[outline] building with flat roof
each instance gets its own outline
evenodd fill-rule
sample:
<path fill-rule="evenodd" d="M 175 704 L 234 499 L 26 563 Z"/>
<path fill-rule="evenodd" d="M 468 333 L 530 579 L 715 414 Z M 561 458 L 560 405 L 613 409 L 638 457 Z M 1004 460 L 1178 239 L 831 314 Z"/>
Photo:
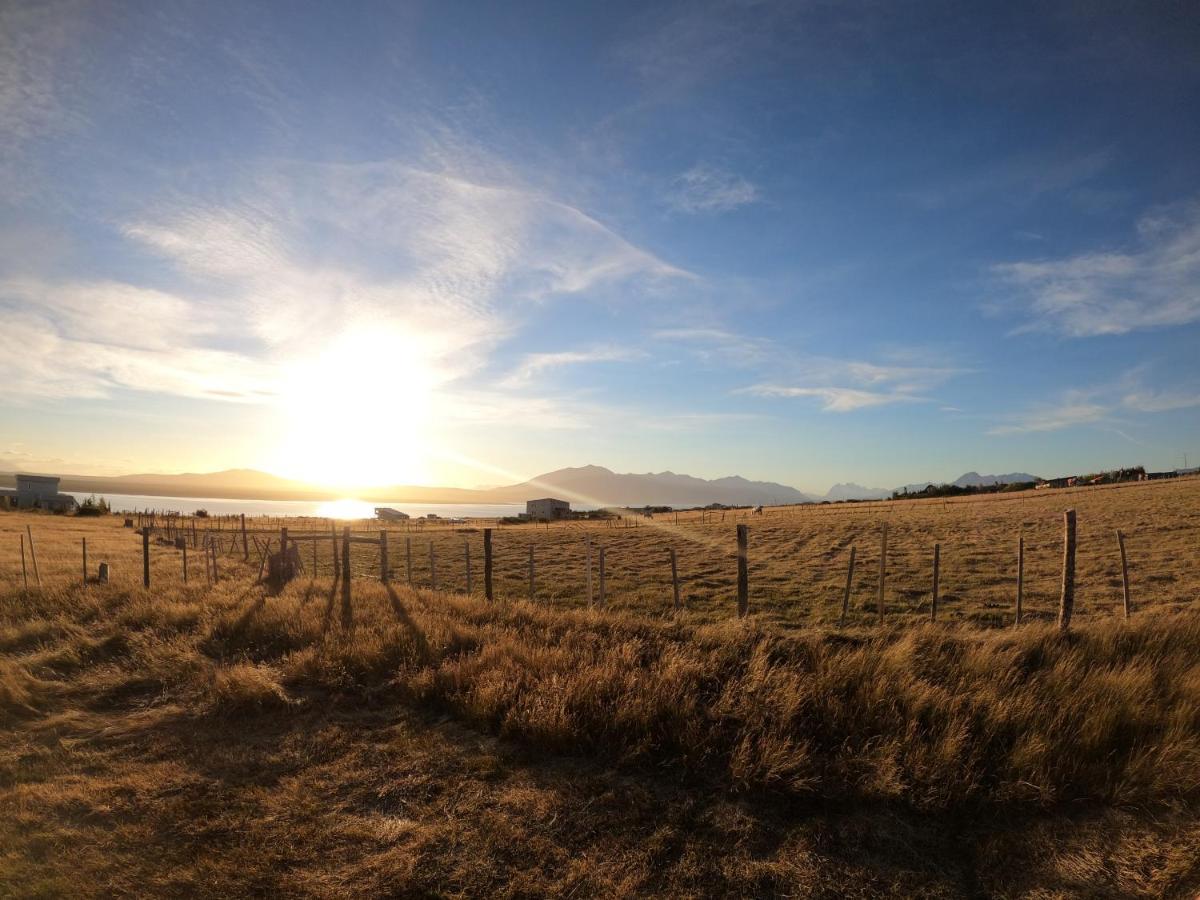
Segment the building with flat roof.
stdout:
<path fill-rule="evenodd" d="M 16 474 L 16 489 L 0 489 L 0 497 L 6 497 L 20 509 L 29 509 L 36 508 L 57 511 L 66 511 L 74 509 L 78 503 L 73 496 L 59 492 L 60 478 L 53 476 Z"/>
<path fill-rule="evenodd" d="M 543 499 L 529 500 L 526 504 L 526 516 L 531 519 L 538 520 L 552 520 L 569 518 L 571 512 L 569 502 L 553 498 L 541 498 Z"/>

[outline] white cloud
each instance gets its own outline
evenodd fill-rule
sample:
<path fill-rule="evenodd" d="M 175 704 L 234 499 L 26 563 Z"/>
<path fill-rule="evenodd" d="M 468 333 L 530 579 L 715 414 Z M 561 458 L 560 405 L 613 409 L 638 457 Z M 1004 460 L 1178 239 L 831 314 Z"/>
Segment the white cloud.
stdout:
<path fill-rule="evenodd" d="M 1138 367 L 1126 373 L 1114 383 L 1083 389 L 1065 390 L 1054 402 L 1037 404 L 1008 417 L 1008 421 L 990 428 L 987 433 L 993 435 L 1005 435 L 1055 431 L 1085 425 L 1113 425 L 1130 416 L 1141 414 L 1153 414 L 1200 407 L 1200 390 L 1163 390 L 1144 386 L 1144 367 Z"/>
<path fill-rule="evenodd" d="M 565 366 L 603 362 L 626 361 L 640 357 L 640 353 L 631 349 L 618 347 L 600 347 L 587 350 L 535 353 L 525 355 L 512 373 L 502 383 L 509 387 L 518 387 L 528 384 L 549 370 Z"/>
<path fill-rule="evenodd" d="M 703 163 L 698 163 L 674 179 L 666 195 L 667 203 L 674 209 L 691 214 L 725 212 L 757 202 L 760 197 L 759 188 L 741 176 Z"/>
<path fill-rule="evenodd" d="M 1012 262 L 993 266 L 993 272 L 1011 286 L 1032 317 L 1022 330 L 1048 330 L 1075 337 L 1125 333 L 1136 330 L 1174 326 L 1200 321 L 1200 203 L 1189 207 L 1145 217 L 1138 224 L 1139 244 L 1119 251 L 1083 254 L 1057 259 Z"/>
<path fill-rule="evenodd" d="M 686 345 L 696 356 L 705 361 L 716 361 L 742 366 L 754 365 L 768 360 L 774 353 L 774 347 L 768 339 L 742 335 L 717 326 L 693 326 L 676 328 L 658 329 L 651 334 L 655 340 Z"/>
<path fill-rule="evenodd" d="M 781 397 L 790 398 L 809 397 L 820 398 L 823 402 L 823 410 L 833 412 L 847 412 L 865 408 L 903 402 L 920 402 L 923 398 L 899 392 L 883 392 L 844 387 L 804 387 L 768 384 L 760 384 L 744 388 L 739 392 L 766 397 Z"/>

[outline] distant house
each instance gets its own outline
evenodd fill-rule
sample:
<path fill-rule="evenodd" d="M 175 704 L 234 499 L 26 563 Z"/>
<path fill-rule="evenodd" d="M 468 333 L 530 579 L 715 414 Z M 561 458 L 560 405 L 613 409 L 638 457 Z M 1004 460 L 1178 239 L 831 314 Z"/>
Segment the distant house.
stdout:
<path fill-rule="evenodd" d="M 535 520 L 553 520 L 569 518 L 571 512 L 569 502 L 553 498 L 541 498 L 543 499 L 529 500 L 526 504 L 526 517 Z"/>
<path fill-rule="evenodd" d="M 376 507 L 374 510 L 376 517 L 381 520 L 390 521 L 395 521 L 406 520 L 410 518 L 408 514 L 390 507 Z"/>
<path fill-rule="evenodd" d="M 59 493 L 60 478 L 51 476 L 16 474 L 16 490 L 6 489 L 0 491 L 0 496 L 6 497 L 21 509 L 39 508 L 55 511 L 68 511 L 76 508 L 77 502 L 72 495 Z"/>

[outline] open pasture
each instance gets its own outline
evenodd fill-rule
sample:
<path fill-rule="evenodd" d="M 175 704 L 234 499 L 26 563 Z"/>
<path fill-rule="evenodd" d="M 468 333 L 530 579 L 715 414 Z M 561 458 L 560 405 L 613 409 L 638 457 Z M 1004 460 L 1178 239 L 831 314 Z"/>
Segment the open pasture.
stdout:
<path fill-rule="evenodd" d="M 675 549 L 685 621 L 718 621 L 736 614 L 736 523 L 749 526 L 749 592 L 751 616 L 783 629 L 834 623 L 840 616 L 851 547 L 856 552 L 846 623 L 864 625 L 877 621 L 882 526 L 888 529 L 883 611 L 888 620 L 928 618 L 931 607 L 933 547 L 940 543 L 939 618 L 995 627 L 1013 623 L 1017 585 L 1018 539 L 1024 540 L 1024 618 L 1045 621 L 1056 614 L 1061 582 L 1063 511 L 1074 507 L 1078 523 L 1076 615 L 1080 619 L 1120 614 L 1122 591 L 1117 529 L 1124 531 L 1133 607 L 1185 604 L 1195 599 L 1200 581 L 1200 478 L 954 499 L 769 508 L 759 515 L 743 510 L 659 514 L 650 520 L 632 512 L 618 520 L 506 526 L 482 520 L 462 524 L 414 523 L 388 525 L 390 580 L 457 593 L 483 593 L 482 528 L 493 527 L 494 591 L 497 600 L 530 599 L 530 549 L 534 568 L 533 599 L 557 609 L 587 605 L 590 543 L 591 597 L 600 602 L 600 550 L 605 556 L 604 599 L 614 609 L 660 616 L 673 612 L 670 549 Z M 47 585 L 82 580 L 82 540 L 86 537 L 92 575 L 99 560 L 109 561 L 115 582 L 131 586 L 142 583 L 141 539 L 116 516 L 93 519 L 26 514 L 0 515 L 0 585 L 22 585 L 20 541 L 28 526 L 36 542 L 40 574 Z M 217 577 L 246 569 L 257 573 L 267 541 L 277 550 L 281 526 L 299 538 L 305 577 L 333 575 L 333 535 L 348 526 L 356 537 L 378 536 L 380 523 L 247 519 L 249 561 L 245 559 L 238 520 L 201 523 L 188 562 L 190 583 L 208 583 L 203 547 L 208 534 L 219 546 Z M 155 539 L 150 554 L 154 584 L 182 582 L 184 552 Z M 380 553 L 377 546 L 354 543 L 351 558 L 355 577 L 380 577 Z M 26 578 L 34 579 L 32 558 L 26 559 Z"/>

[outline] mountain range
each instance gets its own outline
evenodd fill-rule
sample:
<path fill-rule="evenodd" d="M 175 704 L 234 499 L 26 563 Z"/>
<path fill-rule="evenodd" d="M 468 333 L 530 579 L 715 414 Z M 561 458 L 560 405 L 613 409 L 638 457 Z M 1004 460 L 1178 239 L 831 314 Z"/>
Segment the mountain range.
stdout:
<path fill-rule="evenodd" d="M 719 503 L 729 505 L 765 505 L 844 500 L 883 499 L 892 496 L 892 489 L 866 487 L 851 483 L 836 484 L 823 496 L 807 494 L 786 485 L 731 476 L 709 480 L 668 471 L 656 473 L 616 473 L 598 465 L 560 469 L 517 484 L 475 489 L 398 485 L 357 492 L 367 501 L 402 501 L 418 503 L 519 503 L 539 497 L 555 496 L 581 507 L 661 505 L 681 507 Z M 251 469 L 235 469 L 212 473 L 146 474 L 115 476 L 62 476 L 61 489 L 65 491 L 184 497 L 219 497 L 233 499 L 283 499 L 314 500 L 337 499 L 338 493 Z M 963 487 L 1038 480 L 1030 474 L 984 475 L 969 471 L 952 483 Z M 910 492 L 923 490 L 930 482 L 905 485 Z M 0 484 L 12 485 L 13 475 L 0 475 Z"/>

